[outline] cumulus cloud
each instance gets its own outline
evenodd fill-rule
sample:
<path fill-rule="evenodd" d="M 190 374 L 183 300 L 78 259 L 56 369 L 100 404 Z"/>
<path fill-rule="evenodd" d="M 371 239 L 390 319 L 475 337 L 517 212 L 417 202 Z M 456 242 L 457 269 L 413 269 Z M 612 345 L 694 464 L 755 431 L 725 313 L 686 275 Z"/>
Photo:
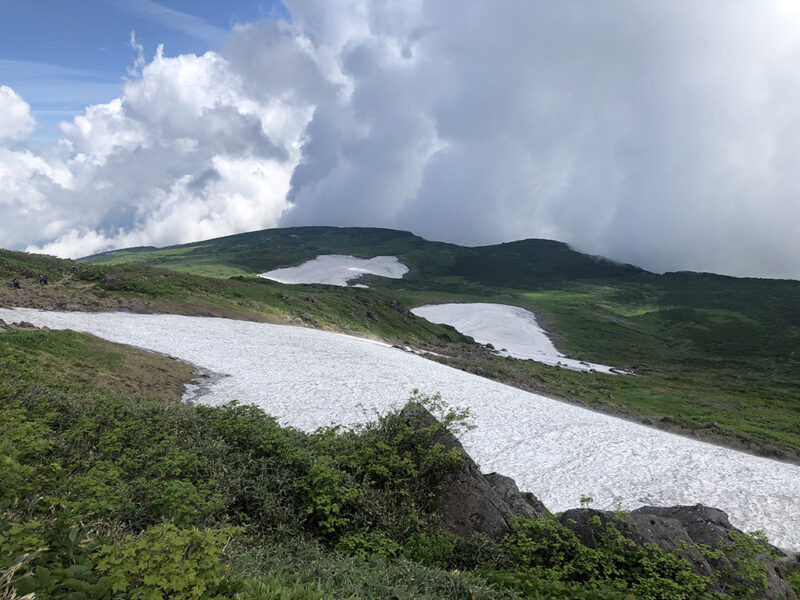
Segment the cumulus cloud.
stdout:
<path fill-rule="evenodd" d="M 7 86 L 3 85 L 0 88 L 0 139 L 5 138 L 17 139 L 26 137 L 33 129 L 35 125 L 35 121 L 30 113 L 30 107 L 14 90 Z"/>
<path fill-rule="evenodd" d="M 302 164 L 295 170 L 290 198 L 295 204 L 284 222 L 301 224 L 315 219 L 336 224 L 373 224 L 404 227 L 433 238 L 475 244 L 530 237 L 561 238 L 586 251 L 600 253 L 658 270 L 693 269 L 775 276 L 800 276 L 800 238 L 791 232 L 800 219 L 796 193 L 800 180 L 795 151 L 800 115 L 790 108 L 800 97 L 800 77 L 793 69 L 800 55 L 799 17 L 792 4 L 746 1 L 687 5 L 664 2 L 639 3 L 623 0 L 601 3 L 574 0 L 567 2 L 525 2 L 496 6 L 479 2 L 360 3 L 350 14 L 335 17 L 312 2 L 289 3 L 292 13 L 311 14 L 309 32 L 318 32 L 314 45 L 332 44 L 352 93 L 318 108 L 309 126 Z M 339 26 L 319 26 L 333 18 L 344 22 Z"/>
<path fill-rule="evenodd" d="M 63 127 L 59 145 L 35 155 L 19 142 L 32 127 L 25 103 L 11 90 L 0 88 L 0 105 L 23 106 L 22 115 L 0 120 L 0 131 L 10 131 L 0 153 L 0 200 L 19 222 L 0 231 L 3 245 L 24 245 L 74 256 L 124 245 L 176 243 L 281 224 L 376 225 L 409 229 L 431 238 L 476 245 L 537 236 L 561 239 L 580 249 L 658 270 L 697 269 L 744 275 L 800 277 L 800 238 L 793 230 L 800 221 L 800 113 L 796 108 L 800 95 L 800 11 L 793 2 L 744 0 L 681 4 L 668 1 L 588 0 L 509 2 L 500 7 L 476 0 L 420 0 L 409 2 L 287 0 L 292 22 L 269 20 L 234 27 L 222 51 L 168 58 L 160 49 L 148 64 L 140 60 L 117 100 L 92 107 Z"/>
<path fill-rule="evenodd" d="M 293 169 L 299 159 L 299 140 L 311 110 L 294 102 L 289 105 L 279 98 L 255 99 L 246 93 L 244 81 L 223 57 L 215 53 L 166 57 L 160 47 L 153 59 L 141 69 L 141 76 L 124 83 L 121 96 L 105 104 L 91 106 L 71 122 L 61 123 L 62 141 L 42 155 L 6 148 L 0 150 L 0 202 L 4 203 L 3 244 L 74 257 L 124 246 L 178 243 L 277 225 L 287 206 L 286 198 Z"/>

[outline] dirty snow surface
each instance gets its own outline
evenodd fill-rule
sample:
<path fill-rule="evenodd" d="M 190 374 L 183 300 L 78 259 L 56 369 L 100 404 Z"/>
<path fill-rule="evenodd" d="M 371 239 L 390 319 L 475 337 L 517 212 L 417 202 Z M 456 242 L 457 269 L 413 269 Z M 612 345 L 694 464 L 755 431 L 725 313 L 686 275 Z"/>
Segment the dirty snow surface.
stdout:
<path fill-rule="evenodd" d="M 411 309 L 414 314 L 435 323 L 451 325 L 460 332 L 473 338 L 478 342 L 484 344 L 491 343 L 500 355 L 524 359 L 530 359 L 550 365 L 557 365 L 578 371 L 621 372 L 608 366 L 568 358 L 558 352 L 545 331 L 540 327 L 533 313 L 520 307 L 491 303 L 446 303 L 448 304 L 427 305 Z"/>
<path fill-rule="evenodd" d="M 283 422 L 307 430 L 332 423 L 349 424 L 361 421 L 375 409 L 382 411 L 401 406 L 415 387 L 426 393 L 440 392 L 451 405 L 471 408 L 476 429 L 462 436 L 465 447 L 486 472 L 497 471 L 515 478 L 521 489 L 534 492 L 554 512 L 577 506 L 582 493 L 594 497 L 596 509 L 632 509 L 642 505 L 707 504 L 727 511 L 733 524 L 746 531 L 763 529 L 775 545 L 800 551 L 800 468 L 689 439 L 552 400 L 453 369 L 400 350 L 358 338 L 304 328 L 211 318 L 120 313 L 66 313 L 0 309 L 0 318 L 8 322 L 24 321 L 53 328 L 70 328 L 175 356 L 229 377 L 220 378 L 200 400 L 213 406 L 235 400 L 257 405 Z"/>
<path fill-rule="evenodd" d="M 296 267 L 278 269 L 259 274 L 259 276 L 283 283 L 294 284 L 308 284 L 315 283 L 342 286 L 347 286 L 349 281 L 357 279 L 366 274 L 372 274 L 385 277 L 400 279 L 409 269 L 394 256 L 379 256 L 368 259 L 357 258 L 349 255 L 321 255 Z"/>

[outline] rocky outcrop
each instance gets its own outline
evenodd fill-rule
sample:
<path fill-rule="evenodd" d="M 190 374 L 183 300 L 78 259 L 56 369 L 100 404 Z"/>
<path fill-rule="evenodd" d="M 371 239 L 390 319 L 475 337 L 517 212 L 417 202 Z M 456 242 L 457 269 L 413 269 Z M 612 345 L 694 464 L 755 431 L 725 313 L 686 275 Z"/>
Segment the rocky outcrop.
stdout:
<path fill-rule="evenodd" d="M 532 518 L 549 514 L 543 504 L 530 494 L 527 502 L 512 479 L 497 474 L 483 475 L 475 462 L 464 450 L 460 442 L 447 429 L 442 429 L 431 440 L 431 444 L 441 444 L 447 449 L 457 448 L 464 460 L 464 466 L 458 473 L 447 476 L 444 482 L 440 502 L 442 522 L 445 527 L 458 535 L 465 537 L 478 532 L 498 541 L 510 530 L 509 521 L 516 516 Z M 421 404 L 409 404 L 401 413 L 413 427 L 422 429 L 434 426 L 439 422 Z"/>
<path fill-rule="evenodd" d="M 731 525 L 726 514 L 718 509 L 698 504 L 694 506 L 652 507 L 643 507 L 627 513 L 617 513 L 582 508 L 569 510 L 561 514 L 558 520 L 563 525 L 574 532 L 583 545 L 596 548 L 599 539 L 610 524 L 624 536 L 639 545 L 654 544 L 667 552 L 679 551 L 695 573 L 719 579 L 716 586 L 718 592 L 747 582 L 742 567 L 749 559 L 742 553 L 740 563 L 737 558 L 739 554 L 734 548 L 737 537 L 742 535 L 741 531 Z M 763 551 L 759 552 L 758 559 L 763 562 L 766 585 L 754 597 L 771 598 L 797 598 L 780 573 L 778 562 L 785 554 L 778 549 L 763 542 Z M 701 546 L 715 550 L 726 550 L 726 558 L 712 558 L 700 551 Z"/>
<path fill-rule="evenodd" d="M 502 499 L 511 510 L 514 516 L 523 516 L 527 518 L 533 518 L 547 516 L 550 514 L 544 504 L 535 496 L 529 492 L 521 492 L 512 478 L 496 473 L 491 473 L 484 476 L 492 488 Z"/>
<path fill-rule="evenodd" d="M 645 507 L 629 512 L 616 513 L 585 508 L 568 510 L 559 516 L 558 521 L 573 532 L 584 545 L 595 548 L 610 525 L 637 545 L 654 544 L 666 552 L 679 551 L 694 572 L 715 579 L 717 591 L 729 591 L 739 585 L 751 583 L 742 567 L 753 567 L 752 557 L 756 557 L 763 565 L 766 584 L 751 597 L 793 599 L 798 598 L 780 573 L 779 564 L 782 560 L 798 560 L 786 556 L 782 551 L 764 543 L 749 558 L 735 549 L 737 536 L 749 543 L 750 538 L 741 538 L 742 532 L 731 525 L 726 514 L 721 510 L 697 504 L 693 506 Z M 478 532 L 499 541 L 509 530 L 512 517 L 539 518 L 549 516 L 549 510 L 532 494 L 520 491 L 513 479 L 496 473 L 484 475 L 452 433 L 442 428 L 428 441 L 432 444 L 441 444 L 448 449 L 456 448 L 465 462 L 460 472 L 445 477 L 440 503 L 442 523 L 448 529 L 463 538 Z M 411 426 L 420 430 L 435 427 L 439 422 L 421 404 L 408 404 L 401 414 Z M 704 549 L 725 550 L 725 557 L 717 558 Z"/>

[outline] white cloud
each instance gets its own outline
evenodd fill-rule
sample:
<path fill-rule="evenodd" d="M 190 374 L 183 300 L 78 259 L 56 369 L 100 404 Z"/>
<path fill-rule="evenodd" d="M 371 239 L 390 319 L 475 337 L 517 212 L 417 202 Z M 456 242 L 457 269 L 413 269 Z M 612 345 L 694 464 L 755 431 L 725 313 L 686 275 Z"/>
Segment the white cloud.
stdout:
<path fill-rule="evenodd" d="M 14 90 L 7 86 L 3 85 L 0 88 L 0 139 L 5 138 L 18 139 L 26 137 L 35 127 L 35 121 L 30 113 L 30 107 Z"/>
<path fill-rule="evenodd" d="M 124 245 L 176 243 L 281 224 L 377 225 L 409 229 L 432 238 L 475 245 L 529 237 L 559 238 L 583 250 L 657 269 L 701 269 L 737 274 L 800 277 L 800 238 L 793 229 L 800 220 L 800 114 L 796 109 L 800 95 L 800 14 L 790 2 L 763 3 L 755 0 L 678 5 L 667 0 L 639 3 L 632 0 L 505 3 L 503 9 L 477 0 L 418 0 L 407 2 L 289 0 L 292 23 L 270 20 L 235 27 L 221 53 L 167 57 L 161 49 L 124 84 L 118 100 L 90 107 L 62 129 L 63 140 L 57 146 L 35 155 L 19 141 L 32 126 L 25 103 L 9 90 L 2 101 L 23 107 L 0 156 L 4 208 L 16 219 L 13 226 L 0 225 L 0 243 L 78 254 Z M 172 18 L 151 2 L 138 2 L 136 10 L 154 10 L 152 18 Z"/>
<path fill-rule="evenodd" d="M 399 226 L 436 239 L 476 244 L 531 237 L 553 237 L 584 249 L 659 270 L 692 268 L 738 274 L 800 277 L 800 238 L 790 231 L 799 220 L 800 160 L 795 149 L 800 136 L 800 117 L 794 108 L 800 100 L 800 13 L 752 0 L 680 5 L 665 0 L 644 4 L 628 1 L 509 2 L 500 10 L 487 2 L 422 1 L 411 3 L 358 2 L 332 16 L 329 5 L 311 1 L 287 2 L 293 15 L 299 12 L 312 48 L 332 48 L 352 91 L 318 107 L 308 129 L 303 161 L 295 172 L 290 198 L 296 204 L 284 222 Z"/>
<path fill-rule="evenodd" d="M 0 149 L 0 190 L 8 219 L 0 227 L 4 245 L 51 252 L 63 256 L 80 256 L 121 246 L 178 243 L 277 225 L 286 207 L 291 174 L 299 158 L 300 137 L 311 114 L 308 106 L 275 98 L 253 98 L 246 92 L 243 80 L 226 59 L 215 53 L 166 57 L 160 48 L 151 62 L 143 66 L 140 77 L 125 83 L 120 97 L 108 103 L 91 106 L 71 122 L 61 124 L 62 139 L 58 145 L 39 155 L 27 150 Z"/>

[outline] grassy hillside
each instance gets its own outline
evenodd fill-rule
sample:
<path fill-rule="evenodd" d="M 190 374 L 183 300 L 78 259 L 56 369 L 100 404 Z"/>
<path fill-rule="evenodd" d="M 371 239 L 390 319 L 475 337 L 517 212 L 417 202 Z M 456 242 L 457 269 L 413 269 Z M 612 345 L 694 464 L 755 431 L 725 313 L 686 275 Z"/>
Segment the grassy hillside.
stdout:
<path fill-rule="evenodd" d="M 119 250 L 80 259 L 86 264 L 134 264 L 167 267 L 173 270 L 220 277 L 255 274 L 277 268 L 299 264 L 320 254 L 348 254 L 364 257 L 392 254 L 411 267 L 411 271 L 404 279 L 405 284 L 422 289 L 447 289 L 455 285 L 476 285 L 480 287 L 516 287 L 520 289 L 538 289 L 554 282 L 604 278 L 623 279 L 647 275 L 645 271 L 629 265 L 620 265 L 598 257 L 593 257 L 571 250 L 565 243 L 546 240 L 528 240 L 492 246 L 473 248 L 438 242 L 431 242 L 407 232 L 375 228 L 300 227 L 266 230 L 229 236 L 212 240 L 157 249 L 148 247 Z"/>
<path fill-rule="evenodd" d="M 381 229 L 310 227 L 261 231 L 163 249 L 124 250 L 85 259 L 96 263 L 109 264 L 129 262 L 164 265 L 180 270 L 213 273 L 250 273 L 295 264 L 325 253 L 346 253 L 368 257 L 383 254 L 397 256 L 412 269 L 402 280 L 368 277 L 371 288 L 408 306 L 447 301 L 487 301 L 518 305 L 535 311 L 561 351 L 573 357 L 635 370 L 635 379 L 568 373 L 534 364 L 512 364 L 481 353 L 463 353 L 449 362 L 468 370 L 607 411 L 647 420 L 659 426 L 772 456 L 800 460 L 800 294 L 800 282 L 727 277 L 689 272 L 658 275 L 573 251 L 565 244 L 544 240 L 530 240 L 477 248 L 430 242 L 406 232 Z"/>
<path fill-rule="evenodd" d="M 716 577 L 693 574 L 679 555 L 628 543 L 613 528 L 597 529 L 597 548 L 584 547 L 573 533 L 551 519 L 520 521 L 506 538 L 497 542 L 479 535 L 461 539 L 442 529 L 438 514 L 438 495 L 443 476 L 461 467 L 461 457 L 427 442 L 440 426 L 419 430 L 394 413 L 354 430 L 324 429 L 310 435 L 282 426 L 258 409 L 244 406 L 206 407 L 178 403 L 179 384 L 188 377 L 187 368 L 168 359 L 75 333 L 0 327 L 0 588 L 1 598 L 98 599 L 150 599 L 318 600 L 387 598 L 454 599 L 717 600 L 749 597 L 764 578 L 753 544 L 730 549 L 727 556 L 743 577 L 723 594 L 713 591 Z M 458 426 L 465 415 L 448 413 L 443 425 Z"/>
<path fill-rule="evenodd" d="M 391 296 L 376 290 L 357 288 L 338 288 L 330 286 L 290 286 L 255 277 L 239 277 L 231 279 L 212 278 L 149 267 L 130 265 L 80 265 L 76 272 L 74 263 L 50 257 L 0 250 L 0 278 L 5 281 L 0 289 L 0 305 L 49 309 L 86 310 L 128 310 L 151 313 L 163 312 L 299 324 L 381 338 L 392 341 L 434 345 L 466 342 L 465 338 L 450 327 L 432 324 L 415 316 Z M 9 289 L 6 282 L 17 276 L 22 284 L 21 290 Z M 50 286 L 38 284 L 38 273 L 48 274 Z"/>

